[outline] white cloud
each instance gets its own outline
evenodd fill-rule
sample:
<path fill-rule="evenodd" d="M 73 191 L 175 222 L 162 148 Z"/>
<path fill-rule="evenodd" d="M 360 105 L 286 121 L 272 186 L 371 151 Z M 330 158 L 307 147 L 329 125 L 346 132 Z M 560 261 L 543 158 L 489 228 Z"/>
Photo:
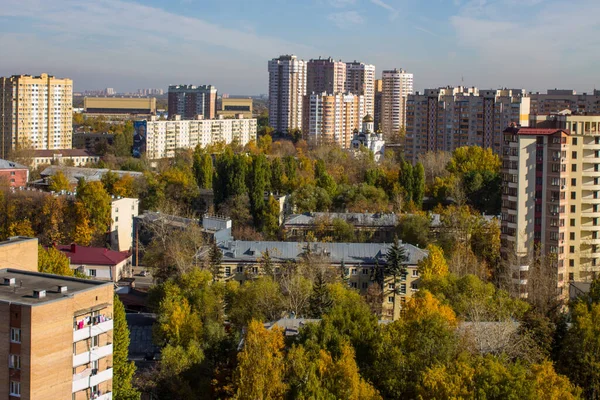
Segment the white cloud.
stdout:
<path fill-rule="evenodd" d="M 340 29 L 348 29 L 358 25 L 362 24 L 364 21 L 363 17 L 356 11 L 344 11 L 342 12 L 333 13 L 328 16 L 329 20 Z"/>
<path fill-rule="evenodd" d="M 328 4 L 333 7 L 338 8 L 344 8 L 348 6 L 353 5 L 356 3 L 356 0 L 328 0 Z"/>
<path fill-rule="evenodd" d="M 381 0 L 370 0 L 373 4 L 390 11 L 390 13 L 389 18 L 392 20 L 396 19 L 399 13 L 397 9 L 393 7 L 389 4 Z"/>

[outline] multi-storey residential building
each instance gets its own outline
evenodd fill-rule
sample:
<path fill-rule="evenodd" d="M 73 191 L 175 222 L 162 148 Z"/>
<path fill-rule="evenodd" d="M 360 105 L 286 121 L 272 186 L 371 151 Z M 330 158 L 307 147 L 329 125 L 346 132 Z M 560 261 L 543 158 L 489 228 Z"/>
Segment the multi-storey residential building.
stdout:
<path fill-rule="evenodd" d="M 407 302 L 418 289 L 418 262 L 427 256 L 429 252 L 408 244 L 400 243 L 407 256 L 405 263 L 407 274 L 396 278 L 380 275 L 386 262 L 385 256 L 391 245 L 376 243 L 307 243 L 303 245 L 293 242 L 264 242 L 233 241 L 229 240 L 219 244 L 223 257 L 220 268 L 220 275 L 227 280 L 235 280 L 241 283 L 254 279 L 265 273 L 262 269 L 261 260 L 267 251 L 276 267 L 276 274 L 280 266 L 288 262 L 308 261 L 314 264 L 319 263 L 340 272 L 347 281 L 349 286 L 365 294 L 370 286 L 379 281 L 383 282 L 383 319 L 394 320 L 399 318 Z"/>
<path fill-rule="evenodd" d="M 19 75 L 0 78 L 0 149 L 1 157 L 6 157 L 10 151 L 14 150 L 17 146 L 36 149 L 66 149 L 71 148 L 72 136 L 72 103 L 73 85 L 71 79 L 59 79 L 45 74 L 39 76 Z"/>
<path fill-rule="evenodd" d="M 121 198 L 117 197 L 112 199 L 111 204 L 111 215 L 110 238 L 109 238 L 111 249 L 120 252 L 132 250 L 133 238 L 134 218 L 138 216 L 139 212 L 139 199 L 135 198 Z"/>
<path fill-rule="evenodd" d="M 600 270 L 600 142 L 600 116 L 576 115 L 556 115 L 531 118 L 536 127 L 526 128 L 513 127 L 506 129 L 503 168 L 502 243 L 502 249 L 504 257 L 515 256 L 521 268 L 521 284 L 527 284 L 526 275 L 535 245 L 544 254 L 553 254 L 556 260 L 558 286 L 562 290 L 569 281 L 589 282 L 597 277 Z"/>
<path fill-rule="evenodd" d="M 358 130 L 365 115 L 365 104 L 364 97 L 351 94 L 328 94 L 324 93 L 318 94 L 312 94 L 305 96 L 304 103 L 304 112 L 302 130 L 304 136 L 307 141 L 313 145 L 328 144 L 337 144 L 343 148 L 350 148 L 354 133 Z"/>
<path fill-rule="evenodd" d="M 38 239 L 26 237 L 17 236 L 15 237 L 10 237 L 8 240 L 0 242 L 0 263 L 5 267 L 21 270 L 34 272 L 38 272 Z"/>
<path fill-rule="evenodd" d="M 218 117 L 222 116 L 226 118 L 235 118 L 237 114 L 242 114 L 246 118 L 252 118 L 253 114 L 253 100 L 250 98 L 222 98 L 220 102 L 220 108 L 217 112 Z"/>
<path fill-rule="evenodd" d="M 365 96 L 365 113 L 374 116 L 375 112 L 375 66 L 354 61 L 355 62 L 346 63 L 346 81 L 345 90 L 353 94 Z"/>
<path fill-rule="evenodd" d="M 558 113 L 564 110 L 569 110 L 573 112 L 588 113 L 600 113 L 600 90 L 595 90 L 591 93 L 578 94 L 573 90 L 568 90 L 555 89 L 551 90 L 547 90 L 547 93 L 531 93 L 531 114 L 540 115 L 545 115 L 553 113 Z"/>
<path fill-rule="evenodd" d="M 374 116 L 373 114 L 374 120 L 374 132 L 378 132 L 381 128 L 382 114 L 383 88 L 383 81 L 380 79 L 375 80 L 375 84 L 374 93 L 375 91 L 374 100 Z"/>
<path fill-rule="evenodd" d="M 503 130 L 512 123 L 528 126 L 529 120 L 530 100 L 525 91 L 520 89 L 484 90 L 462 87 L 447 87 L 436 89 L 426 89 L 423 94 L 418 93 L 408 96 L 405 147 L 405 158 L 415 162 L 421 154 L 431 151 L 452 151 L 459 147 L 473 145 L 490 148 L 499 155 L 502 150 Z"/>
<path fill-rule="evenodd" d="M 0 364 L 0 397 L 7 399 L 73 399 L 78 400 L 91 399 L 112 400 L 113 356 L 113 283 L 67 277 L 13 269 L 1 269 L 0 274 L 0 318 L 3 322 L 0 328 L 0 358 L 5 361 Z"/>
<path fill-rule="evenodd" d="M 284 55 L 277 58 L 270 60 L 268 64 L 269 80 L 269 125 L 274 128 L 276 132 L 281 132 L 285 133 L 291 130 L 302 127 L 303 108 L 303 99 L 306 93 L 307 63 L 303 60 L 298 60 L 296 56 L 292 55 Z"/>
<path fill-rule="evenodd" d="M 175 150 L 194 148 L 198 145 L 205 147 L 211 144 L 222 143 L 228 144 L 236 142 L 243 146 L 256 139 L 257 131 L 257 120 L 244 118 L 225 119 L 221 118 L 211 120 L 200 119 L 192 120 L 178 120 L 160 121 L 155 118 L 147 121 L 136 121 L 134 125 L 137 133 L 134 137 L 134 154 L 145 154 L 147 158 L 151 160 L 165 158 L 174 157 Z M 136 136 L 140 138 L 136 143 L 135 139 Z"/>
<path fill-rule="evenodd" d="M 341 93 L 345 92 L 346 74 L 346 63 L 333 60 L 331 57 L 327 59 L 312 59 L 307 64 L 307 93 L 320 93 L 324 92 L 330 94 Z"/>
<path fill-rule="evenodd" d="M 384 138 L 388 140 L 399 132 L 401 128 L 406 125 L 406 102 L 408 95 L 413 94 L 413 74 L 408 73 L 404 70 L 395 69 L 391 70 L 383 71 L 382 78 L 381 122 L 381 129 L 384 135 Z"/>
<path fill-rule="evenodd" d="M 201 114 L 206 119 L 215 119 L 216 113 L 217 89 L 211 85 L 204 85 L 200 86 L 190 85 L 170 85 L 168 91 L 168 115 L 169 119 L 179 116 L 183 119 L 192 119 Z"/>

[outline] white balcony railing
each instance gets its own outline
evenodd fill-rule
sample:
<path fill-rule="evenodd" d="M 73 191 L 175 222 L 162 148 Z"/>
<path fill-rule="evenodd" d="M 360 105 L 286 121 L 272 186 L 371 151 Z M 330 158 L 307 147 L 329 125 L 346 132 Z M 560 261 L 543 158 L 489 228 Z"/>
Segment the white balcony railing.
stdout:
<path fill-rule="evenodd" d="M 113 320 L 109 320 L 98 324 L 86 326 L 81 329 L 74 330 L 73 335 L 73 342 L 77 342 L 86 339 L 90 337 L 99 335 L 99 334 L 108 332 L 113 330 Z"/>
<path fill-rule="evenodd" d="M 112 379 L 113 375 L 113 368 L 109 368 L 96 374 L 97 375 L 92 375 L 90 378 L 90 388 L 108 380 Z"/>
<path fill-rule="evenodd" d="M 89 378 L 92 372 L 92 368 L 89 368 L 84 371 L 78 374 L 73 375 L 72 392 L 74 393 L 89 388 Z"/>
<path fill-rule="evenodd" d="M 106 393 L 94 398 L 96 400 L 112 400 L 112 392 L 107 392 L 109 393 Z"/>
<path fill-rule="evenodd" d="M 108 345 L 93 348 L 89 351 L 78 354 L 73 356 L 73 367 L 84 365 L 91 362 L 95 361 L 112 354 L 113 350 L 113 344 L 106 344 Z"/>
<path fill-rule="evenodd" d="M 89 368 L 81 373 L 74 375 L 73 376 L 72 392 L 74 393 L 83 390 L 96 386 L 101 383 L 112 379 L 113 375 L 113 369 L 109 368 L 103 371 L 97 372 L 96 374 L 92 374 L 93 370 Z M 108 400 L 112 400 L 112 395 L 111 391 L 97 397 L 97 399 Z"/>

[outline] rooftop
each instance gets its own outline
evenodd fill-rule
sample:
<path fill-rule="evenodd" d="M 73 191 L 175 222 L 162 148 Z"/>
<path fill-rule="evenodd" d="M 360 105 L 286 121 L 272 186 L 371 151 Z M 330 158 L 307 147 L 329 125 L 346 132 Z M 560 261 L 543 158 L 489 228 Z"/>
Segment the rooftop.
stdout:
<path fill-rule="evenodd" d="M 80 245 L 73 244 L 71 245 L 59 245 L 55 247 L 64 253 L 70 260 L 70 264 L 102 265 L 116 265 L 130 257 L 130 252 L 121 252 L 112 250 L 105 248 L 78 246 Z"/>
<path fill-rule="evenodd" d="M 535 136 L 542 135 L 547 136 L 552 135 L 558 133 L 564 133 L 570 136 L 570 131 L 561 129 L 532 128 L 526 127 L 509 127 L 504 130 L 504 133 L 511 133 L 521 135 L 537 135 Z"/>
<path fill-rule="evenodd" d="M 77 293 L 96 288 L 103 285 L 112 285 L 112 282 L 105 282 L 33 272 L 11 269 L 0 269 L 0 302 L 9 302 L 33 306 L 63 299 Z M 35 297 L 33 291 L 46 290 L 45 297 L 39 298 Z M 6 279 L 14 278 L 14 284 L 11 285 L 4 283 Z M 59 290 L 59 286 L 67 287 L 65 292 Z"/>
<path fill-rule="evenodd" d="M 78 179 L 83 178 L 87 181 L 100 181 L 102 178 L 109 170 L 110 169 L 102 169 L 78 167 L 73 167 L 53 165 L 46 168 L 41 172 L 41 176 L 44 177 L 53 176 L 60 171 L 66 176 L 67 176 L 72 183 L 77 183 Z M 134 178 L 143 176 L 143 173 L 134 171 L 110 170 L 113 174 L 114 173 L 120 178 L 126 175 L 129 175 Z"/>
<path fill-rule="evenodd" d="M 289 216 L 284 223 L 284 226 L 291 226 L 314 225 L 320 219 L 324 219 L 328 218 L 331 222 L 335 219 L 341 219 L 356 226 L 390 227 L 396 226 L 398 219 L 395 214 L 371 213 L 337 213 L 315 212 L 314 213 L 296 214 Z"/>
<path fill-rule="evenodd" d="M 301 260 L 303 256 L 309 252 L 316 255 L 323 255 L 330 259 L 332 263 L 343 263 L 353 264 L 385 262 L 385 255 L 392 244 L 370 243 L 326 243 L 322 242 L 312 243 L 282 242 L 256 241 L 231 241 L 220 244 L 224 262 L 236 260 L 237 261 L 257 262 L 267 250 L 274 261 L 296 261 Z M 419 261 L 427 256 L 428 252 L 415 246 L 405 243 L 401 243 L 405 250 L 408 257 L 406 265 L 416 265 Z"/>
<path fill-rule="evenodd" d="M 88 151 L 84 149 L 55 149 L 51 150 L 32 150 L 32 156 L 37 158 L 38 157 L 53 157 L 59 155 L 63 157 L 96 157 L 97 155 Z"/>
<path fill-rule="evenodd" d="M 4 241 L 0 241 L 0 246 L 11 245 L 20 242 L 33 241 L 37 242 L 39 240 L 36 238 L 34 238 L 22 236 L 13 236 Z"/>
<path fill-rule="evenodd" d="M 27 167 L 21 164 L 12 161 L 1 159 L 0 160 L 0 169 L 27 169 Z"/>

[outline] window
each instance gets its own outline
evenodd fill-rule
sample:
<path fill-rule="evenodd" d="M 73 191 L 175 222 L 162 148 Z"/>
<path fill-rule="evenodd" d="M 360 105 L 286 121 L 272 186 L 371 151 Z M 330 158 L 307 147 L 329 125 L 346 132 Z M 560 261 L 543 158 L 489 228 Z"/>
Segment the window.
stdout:
<path fill-rule="evenodd" d="M 574 261 L 576 260 L 572 259 L 569 259 L 569 265 L 570 267 L 574 267 Z"/>
<path fill-rule="evenodd" d="M 570 272 L 572 273 L 569 273 L 569 281 L 573 281 L 574 279 L 574 273 Z"/>
<path fill-rule="evenodd" d="M 357 286 L 357 282 L 351 282 L 350 285 L 351 288 L 355 288 L 356 290 Z"/>
<path fill-rule="evenodd" d="M 572 172 L 576 172 L 577 170 L 577 164 L 572 164 L 572 168 L 571 170 Z"/>
<path fill-rule="evenodd" d="M 570 240 L 575 240 L 575 232 L 570 232 Z"/>
<path fill-rule="evenodd" d="M 16 343 L 21 343 L 21 330 L 18 328 L 11 328 L 11 342 Z"/>
<path fill-rule="evenodd" d="M 91 347 L 94 348 L 98 347 L 99 345 L 99 336 L 97 335 L 91 337 Z"/>
<path fill-rule="evenodd" d="M 577 145 L 577 138 L 572 138 L 572 145 Z"/>
<path fill-rule="evenodd" d="M 225 267 L 225 276 L 229 277 L 231 274 L 231 267 Z"/>
<path fill-rule="evenodd" d="M 364 268 L 363 267 L 362 272 L 363 275 L 367 275 L 369 272 L 370 271 L 366 268 Z"/>
<path fill-rule="evenodd" d="M 419 275 L 419 274 L 418 270 L 414 269 L 412 272 L 412 276 L 414 277 L 418 277 Z"/>
<path fill-rule="evenodd" d="M 574 219 L 570 219 L 570 226 L 572 227 L 576 226 L 576 220 Z"/>
<path fill-rule="evenodd" d="M 576 151 L 572 151 L 572 159 L 577 159 L 577 153 Z"/>
<path fill-rule="evenodd" d="M 10 381 L 10 395 L 20 397 L 20 382 L 14 381 Z"/>
<path fill-rule="evenodd" d="M 89 269 L 88 272 L 88 276 L 92 277 L 96 277 L 97 276 L 96 274 L 96 270 L 94 269 Z"/>
<path fill-rule="evenodd" d="M 236 273 L 243 273 L 243 266 L 239 266 L 237 267 L 236 268 Z"/>
<path fill-rule="evenodd" d="M 570 207 L 570 211 L 571 213 L 575 213 L 576 211 L 576 207 L 575 205 L 571 205 Z"/>
<path fill-rule="evenodd" d="M 369 288 L 368 287 L 368 282 L 363 282 L 362 284 L 362 288 L 365 289 Z"/>
<path fill-rule="evenodd" d="M 404 284 L 401 284 L 400 293 L 405 294 L 406 294 L 406 284 L 402 283 Z"/>
<path fill-rule="evenodd" d="M 115 222 L 118 222 L 119 218 L 117 215 L 115 218 Z"/>
<path fill-rule="evenodd" d="M 576 186 L 576 180 L 577 182 L 576 178 L 572 178 L 571 181 L 571 186 Z"/>
<path fill-rule="evenodd" d="M 20 369 L 20 355 L 10 354 L 9 357 L 9 368 Z"/>
<path fill-rule="evenodd" d="M 576 192 L 571 192 L 571 200 L 575 200 L 576 198 Z"/>
<path fill-rule="evenodd" d="M 575 246 L 570 246 L 569 249 L 569 253 L 573 254 L 574 252 L 575 254 Z"/>
<path fill-rule="evenodd" d="M 388 302 L 391 303 L 395 302 L 394 301 L 394 297 L 393 296 L 389 296 L 388 298 Z"/>
<path fill-rule="evenodd" d="M 352 271 L 352 275 L 357 275 L 357 271 L 358 272 L 356 268 L 353 268 Z"/>
<path fill-rule="evenodd" d="M 395 289 L 395 284 L 393 283 L 389 283 L 388 285 L 388 289 L 393 290 Z"/>
<path fill-rule="evenodd" d="M 16 175 L 15 171 L 11 171 L 11 174 L 9 175 L 14 176 Z"/>

